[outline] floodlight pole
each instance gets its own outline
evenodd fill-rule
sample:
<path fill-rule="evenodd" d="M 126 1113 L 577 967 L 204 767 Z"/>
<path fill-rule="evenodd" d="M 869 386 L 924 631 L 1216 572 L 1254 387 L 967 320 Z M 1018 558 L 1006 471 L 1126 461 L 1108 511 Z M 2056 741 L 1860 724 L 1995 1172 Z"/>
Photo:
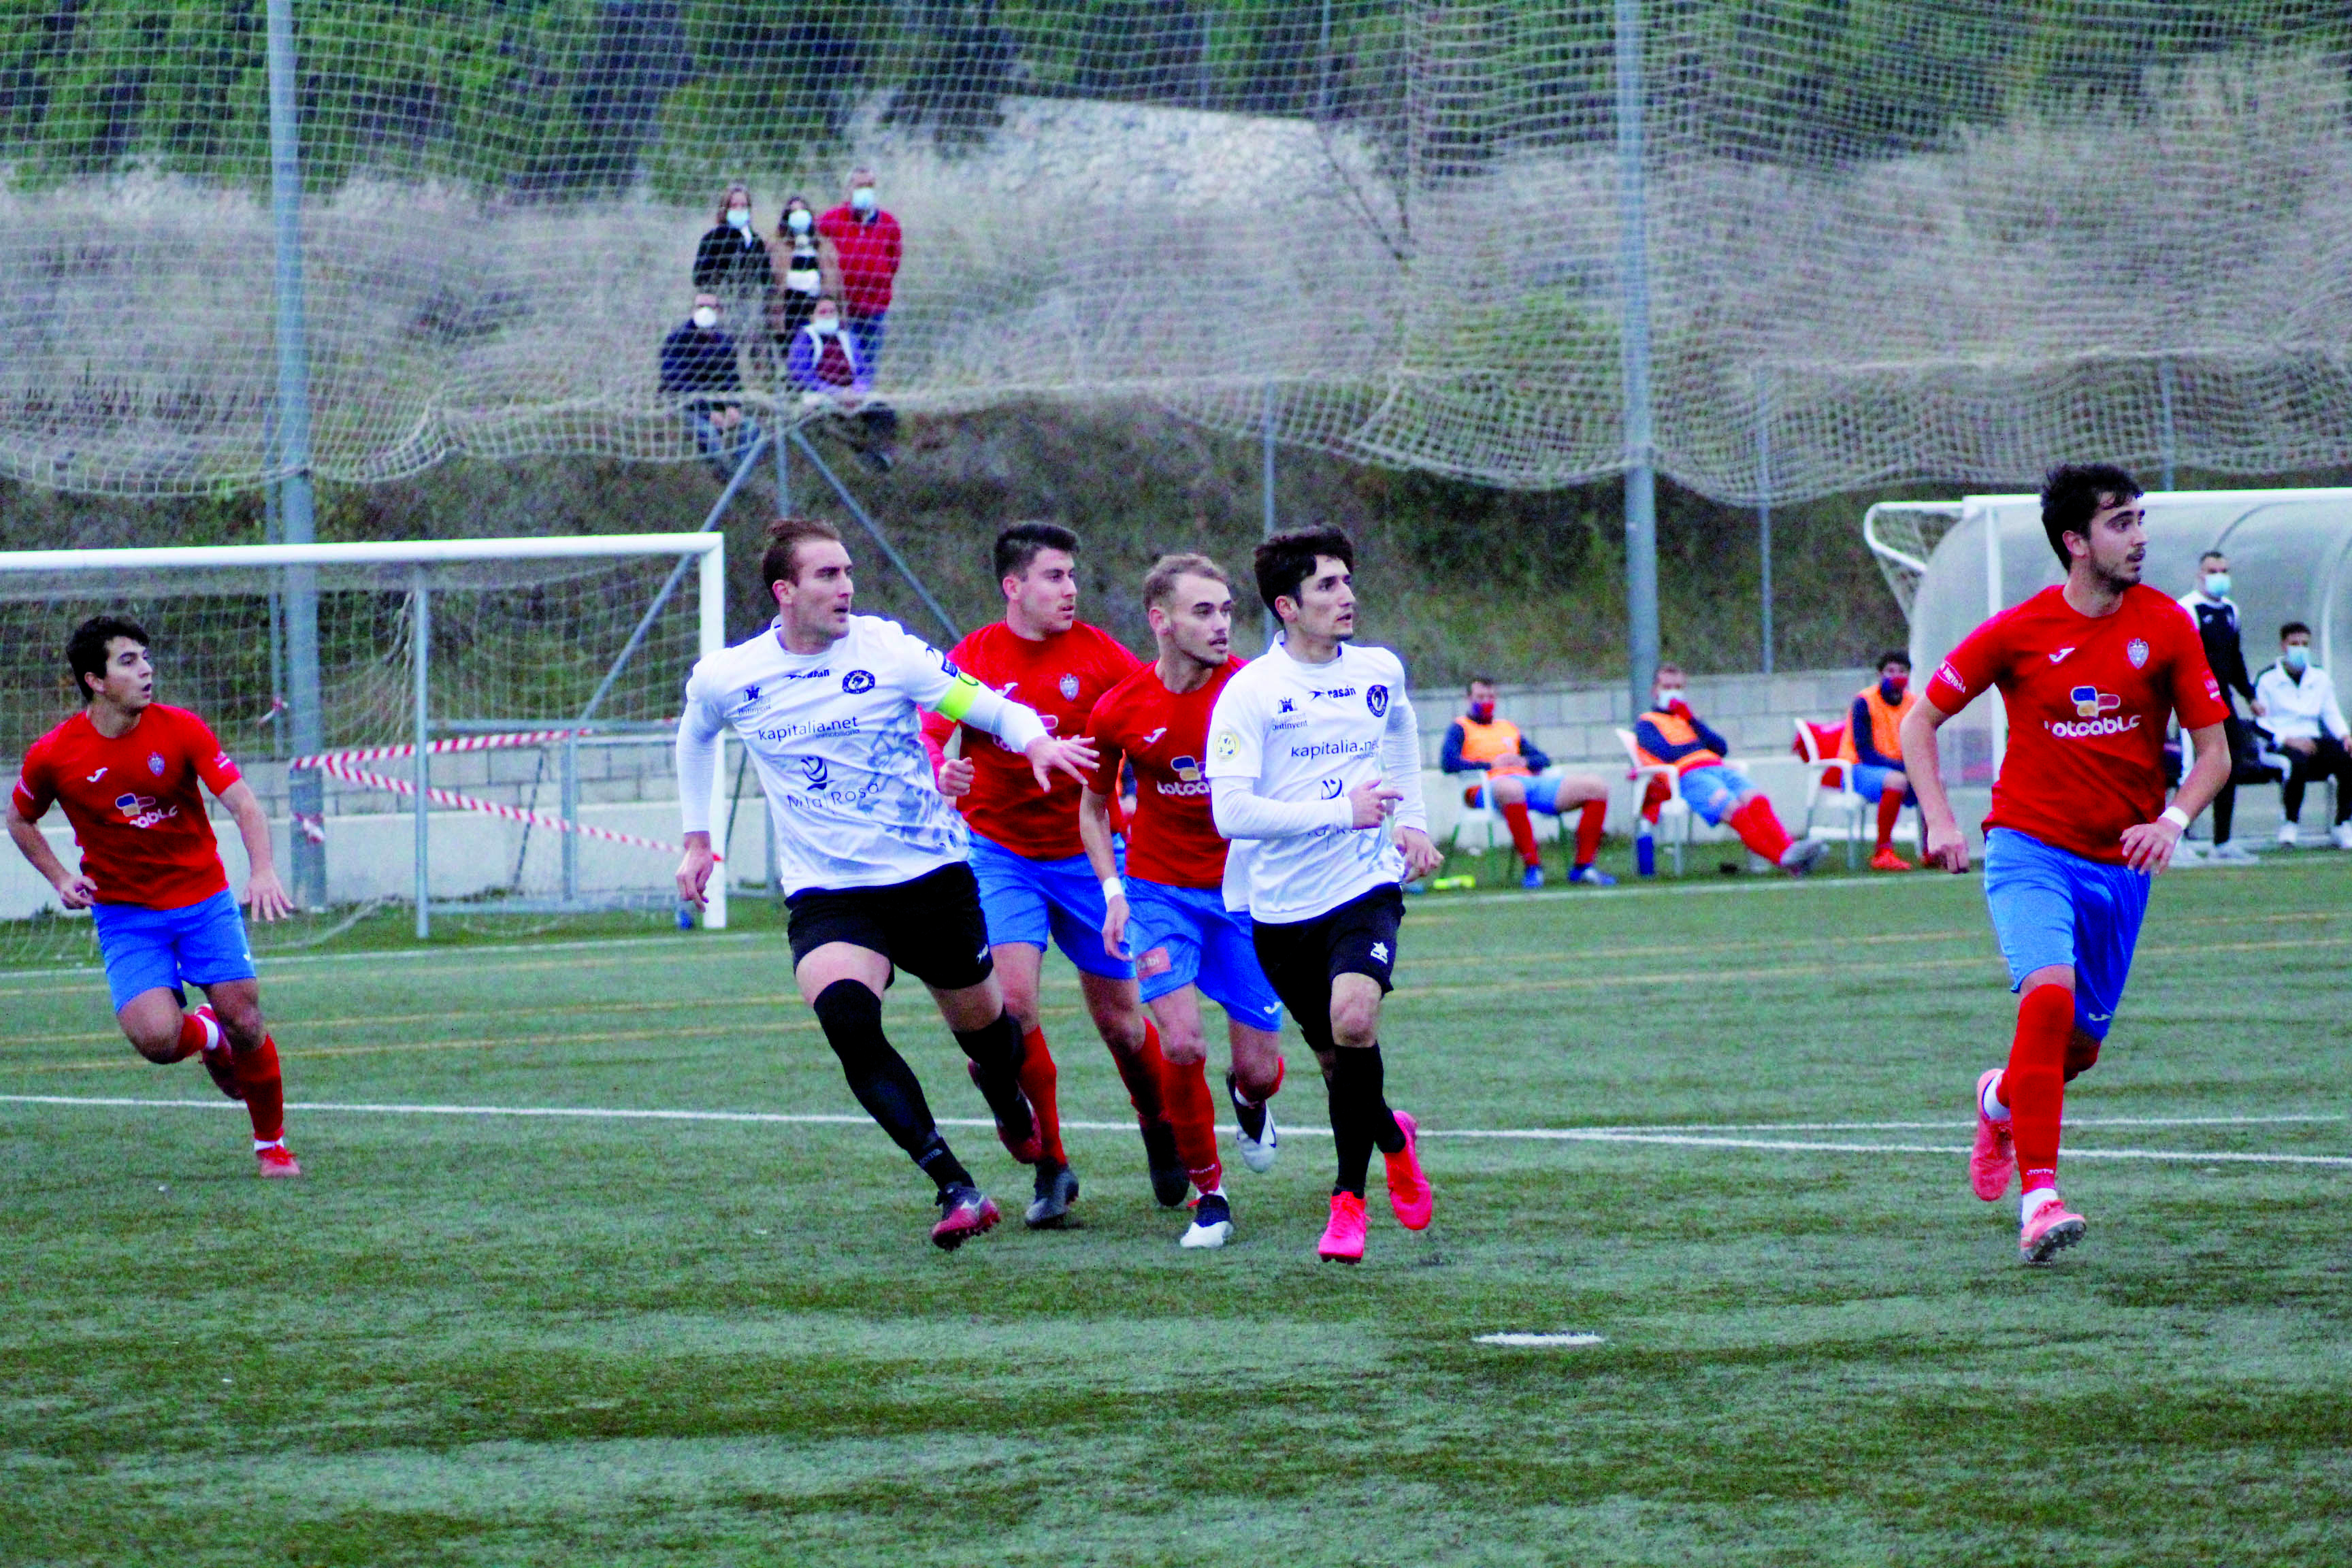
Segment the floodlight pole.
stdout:
<path fill-rule="evenodd" d="M 1650 386 L 1650 334 L 1644 174 L 1642 0 L 1615 0 L 1615 73 L 1621 261 L 1625 552 L 1628 623 L 1630 717 L 1643 710 L 1660 651 L 1655 518 L 1654 444 Z"/>
<path fill-rule="evenodd" d="M 310 416 L 301 240 L 301 189 L 292 0 L 268 0 L 267 16 L 272 208 L 275 245 L 275 331 L 278 370 L 275 467 L 278 474 L 283 540 L 289 544 L 309 544 L 316 539 L 311 483 Z M 314 755 L 324 749 L 316 569 L 307 564 L 285 568 L 286 653 L 289 675 L 287 725 L 295 755 Z M 323 775 L 315 768 L 295 771 L 289 779 L 289 806 L 295 819 L 289 836 L 294 900 L 302 907 L 321 908 L 328 900 L 324 846 L 302 831 L 301 819 L 323 815 Z"/>

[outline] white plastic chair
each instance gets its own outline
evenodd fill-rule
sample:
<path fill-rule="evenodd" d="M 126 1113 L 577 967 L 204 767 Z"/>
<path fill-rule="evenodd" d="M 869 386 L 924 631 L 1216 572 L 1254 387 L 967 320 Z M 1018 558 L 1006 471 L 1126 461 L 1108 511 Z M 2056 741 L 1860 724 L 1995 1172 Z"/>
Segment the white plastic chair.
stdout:
<path fill-rule="evenodd" d="M 1706 825 L 1680 796 L 1677 770 L 1670 765 L 1643 763 L 1633 731 L 1620 728 L 1612 731 L 1627 755 L 1630 778 L 1634 784 L 1633 804 L 1638 816 L 1653 779 L 1664 781 L 1668 795 L 1660 807 L 1655 839 L 1670 850 L 1677 878 L 1685 871 L 1685 850 L 1693 844 L 1737 841 L 1737 833 L 1724 826 Z M 1735 759 L 1726 759 L 1724 765 L 1745 778 L 1746 765 Z"/>
<path fill-rule="evenodd" d="M 1459 848 L 1465 829 L 1475 828 L 1484 833 L 1484 848 L 1490 851 L 1496 846 L 1498 830 L 1508 838 L 1499 813 L 1488 806 L 1464 804 L 1460 808 L 1448 840 L 1448 854 Z M 1554 840 L 1564 844 L 1568 837 L 1563 817 L 1530 811 L 1539 844 L 1542 821 L 1549 819 L 1555 825 Z M 1466 773 L 1441 774 L 1445 787 L 1454 792 L 1457 802 L 1463 798 L 1474 775 Z M 1550 776 L 1556 770 L 1548 768 L 1537 777 Z"/>
<path fill-rule="evenodd" d="M 1846 825 L 1844 838 L 1849 870 L 1859 866 L 1859 848 L 1864 820 L 1874 809 L 1852 785 L 1852 766 L 1841 758 L 1822 756 L 1812 727 L 1799 717 L 1793 722 L 1808 782 L 1803 836 L 1813 837 L 1817 817 L 1843 816 Z M 1834 770 L 1841 775 L 1837 784 L 1827 783 L 1827 775 Z"/>

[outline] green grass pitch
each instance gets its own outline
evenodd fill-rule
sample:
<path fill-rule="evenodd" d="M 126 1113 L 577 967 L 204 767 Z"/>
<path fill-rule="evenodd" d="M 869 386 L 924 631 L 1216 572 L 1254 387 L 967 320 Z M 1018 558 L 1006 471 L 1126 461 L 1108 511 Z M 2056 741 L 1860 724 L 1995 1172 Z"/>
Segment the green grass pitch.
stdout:
<path fill-rule="evenodd" d="M 1330 1158 L 1319 1085 L 1296 1048 L 1276 1172 L 1231 1171 L 1239 1233 L 1223 1253 L 1180 1252 L 1181 1217 L 1152 1206 L 1131 1131 L 1074 1131 L 1084 1229 L 1031 1236 L 1013 1224 L 950 1257 L 927 1245 L 924 1184 L 870 1124 L 295 1110 L 301 1183 L 254 1180 L 241 1117 L 194 1066 L 148 1068 L 118 1038 L 93 974 L 0 973 L 0 1094 L 168 1100 L 169 1107 L 0 1102 L 8 1277 L 0 1322 L 0 1563 L 609 1564 L 2338 1564 L 2352 1560 L 2350 862 L 2311 854 L 2288 866 L 2168 875 L 2105 1061 L 2073 1092 L 2067 1192 L 2091 1223 L 2085 1245 L 2042 1271 L 2016 1265 L 2014 1204 L 1978 1204 L 1963 1176 L 1969 1085 L 2005 1052 L 2011 1016 L 1975 879 L 1716 879 L 1617 892 L 1436 896 L 1412 905 L 1386 1030 L 1392 1100 L 1423 1117 L 1438 1209 L 1425 1235 L 1399 1231 L 1374 1185 L 1371 1251 L 1353 1272 L 1314 1260 Z M 856 1113 L 756 907 L 736 932 L 618 942 L 456 945 L 268 963 L 264 988 L 297 1103 Z M 1124 1100 L 1055 959 L 1048 1015 L 1069 1120 L 1121 1123 Z M 902 985 L 887 1020 L 945 1118 L 982 1114 L 945 1030 Z M 950 1134 L 1011 1211 L 1026 1187 L 984 1129 Z M 1474 1342 L 1503 1330 L 1598 1333 L 1585 1348 L 1505 1350 Z M 1466 1137 L 1537 1129 L 1646 1129 L 1679 1142 Z"/>

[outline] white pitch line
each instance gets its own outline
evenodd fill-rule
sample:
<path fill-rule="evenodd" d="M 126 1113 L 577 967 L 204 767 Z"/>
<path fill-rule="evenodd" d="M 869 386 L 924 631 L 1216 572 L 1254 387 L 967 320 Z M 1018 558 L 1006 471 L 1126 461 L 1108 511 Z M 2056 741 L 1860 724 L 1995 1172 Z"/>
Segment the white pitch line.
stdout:
<path fill-rule="evenodd" d="M 1606 1343 L 1604 1336 L 1596 1333 L 1581 1332 L 1546 1333 L 1517 1331 L 1507 1331 L 1474 1336 L 1474 1343 L 1517 1348 L 1561 1348 L 1593 1346 Z"/>
<path fill-rule="evenodd" d="M 870 1120 L 862 1114 L 762 1112 L 616 1108 L 478 1106 L 401 1103 L 289 1102 L 285 1109 L 300 1112 L 844 1126 L 866 1126 Z M 1960 1155 L 1969 1152 L 1961 1146 L 1737 1138 L 1675 1129 L 1432 1129 L 1421 1136 L 1489 1141 L 1626 1144 L 1790 1152 Z M 2352 1167 L 2352 1156 L 2284 1153 L 2074 1148 L 2065 1150 L 2066 1158 L 2189 1163 L 2280 1163 Z M 241 1108 L 221 1100 L 0 1095 L 0 1103 L 114 1108 L 230 1110 Z M 1064 1121 L 1066 1131 L 1132 1132 L 1133 1122 Z M 991 1129 L 992 1121 L 940 1117 L 939 1125 L 959 1129 Z M 1328 1128 L 1287 1128 L 1293 1136 L 1329 1136 Z"/>

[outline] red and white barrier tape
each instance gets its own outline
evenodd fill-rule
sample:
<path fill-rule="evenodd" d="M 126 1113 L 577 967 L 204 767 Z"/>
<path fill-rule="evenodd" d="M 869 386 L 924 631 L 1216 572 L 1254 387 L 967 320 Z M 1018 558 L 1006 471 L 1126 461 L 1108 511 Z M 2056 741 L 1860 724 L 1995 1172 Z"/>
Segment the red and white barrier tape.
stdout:
<path fill-rule="evenodd" d="M 455 809 L 486 814 L 549 829 L 667 853 L 683 854 L 683 846 L 581 823 L 525 808 L 488 801 L 436 786 L 427 786 L 427 800 Z M 415 756 L 414 743 L 312 754 L 289 761 L 289 770 L 311 769 L 362 786 L 412 798 L 417 794 L 415 781 L 379 774 L 353 765 L 360 763 Z M 459 737 L 427 743 L 427 754 L 480 751 L 543 744 L 590 732 L 583 728 Z M 311 843 L 325 841 L 324 818 L 296 814 L 296 824 Z"/>

